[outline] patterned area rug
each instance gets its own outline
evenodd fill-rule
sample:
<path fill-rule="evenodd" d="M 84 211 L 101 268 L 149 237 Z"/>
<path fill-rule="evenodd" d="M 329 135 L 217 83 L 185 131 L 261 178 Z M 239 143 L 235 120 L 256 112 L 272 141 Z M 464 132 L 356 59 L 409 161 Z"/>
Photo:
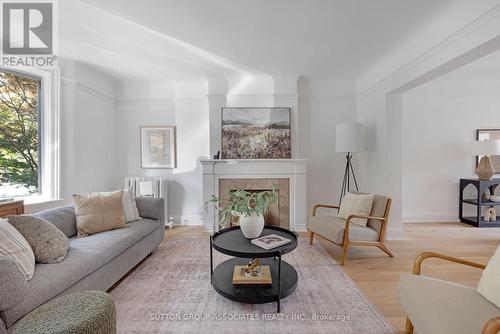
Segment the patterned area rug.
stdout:
<path fill-rule="evenodd" d="M 276 303 L 254 305 L 237 303 L 226 299 L 213 290 L 209 277 L 209 242 L 208 238 L 192 238 L 174 239 L 162 243 L 159 250 L 144 262 L 111 292 L 117 309 L 118 333 L 236 333 L 240 334 L 255 333 L 340 333 L 344 334 L 373 333 L 394 333 L 393 329 L 347 275 L 326 253 L 318 243 L 310 247 L 305 238 L 300 238 L 299 245 L 293 252 L 284 255 L 283 259 L 294 266 L 298 273 L 298 286 L 292 294 L 281 302 L 282 313 L 276 314 Z M 215 265 L 228 257 L 214 251 Z"/>

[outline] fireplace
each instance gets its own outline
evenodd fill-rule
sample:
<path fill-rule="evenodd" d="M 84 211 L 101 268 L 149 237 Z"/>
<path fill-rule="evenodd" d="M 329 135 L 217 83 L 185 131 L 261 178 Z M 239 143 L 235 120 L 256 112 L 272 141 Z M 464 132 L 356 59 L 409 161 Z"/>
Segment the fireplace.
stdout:
<path fill-rule="evenodd" d="M 293 230 L 305 230 L 307 215 L 307 159 L 258 159 L 248 160 L 200 159 L 202 170 L 202 190 L 203 202 L 208 201 L 213 194 L 225 198 L 230 191 L 241 189 L 252 191 L 259 191 L 272 189 L 273 184 L 277 185 L 279 196 L 277 207 L 271 207 L 266 223 L 279 226 Z M 217 222 L 217 212 L 210 206 L 203 216 L 203 225 L 211 231 L 215 231 L 219 228 Z"/>
<path fill-rule="evenodd" d="M 219 197 L 227 201 L 230 192 L 242 189 L 251 192 L 271 190 L 273 186 L 277 189 L 278 195 L 278 200 L 276 204 L 270 204 L 268 208 L 268 212 L 265 218 L 265 223 L 268 225 L 272 225 L 290 229 L 290 184 L 289 179 L 279 178 L 219 178 Z"/>

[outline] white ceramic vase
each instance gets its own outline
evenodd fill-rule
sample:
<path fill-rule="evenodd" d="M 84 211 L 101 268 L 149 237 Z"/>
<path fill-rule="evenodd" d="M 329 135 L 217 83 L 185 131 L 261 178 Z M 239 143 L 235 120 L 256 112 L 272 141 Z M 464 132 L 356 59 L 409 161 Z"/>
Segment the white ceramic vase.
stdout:
<path fill-rule="evenodd" d="M 244 215 L 240 216 L 239 220 L 239 224 L 242 232 L 244 236 L 248 239 L 252 239 L 257 238 L 261 235 L 264 227 L 264 219 L 263 215 L 258 215 L 254 213 L 249 216 Z"/>

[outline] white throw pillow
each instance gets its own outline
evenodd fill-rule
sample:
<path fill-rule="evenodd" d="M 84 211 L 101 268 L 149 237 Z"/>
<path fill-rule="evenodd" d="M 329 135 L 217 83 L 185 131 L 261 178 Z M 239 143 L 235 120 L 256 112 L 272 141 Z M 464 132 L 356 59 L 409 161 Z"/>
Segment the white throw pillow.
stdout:
<path fill-rule="evenodd" d="M 483 272 L 477 288 L 478 293 L 482 295 L 486 299 L 495 305 L 500 309 L 500 245 L 493 256 L 489 261 L 484 271 Z"/>
<path fill-rule="evenodd" d="M 35 256 L 29 244 L 16 228 L 9 223 L 5 219 L 0 219 L 0 255 L 6 256 L 13 261 L 18 269 L 26 280 L 29 280 L 33 277 L 35 268 Z"/>
<path fill-rule="evenodd" d="M 135 199 L 130 189 L 125 189 L 123 192 L 122 201 L 124 214 L 125 216 L 125 221 L 128 222 L 134 221 L 142 219 L 139 214 Z"/>
<path fill-rule="evenodd" d="M 338 217 L 347 220 L 350 215 L 361 215 L 368 216 L 371 211 L 373 203 L 374 194 L 354 194 L 349 192 L 343 197 L 338 214 Z M 367 224 L 368 219 L 355 218 L 350 221 L 354 224 L 365 227 Z"/>

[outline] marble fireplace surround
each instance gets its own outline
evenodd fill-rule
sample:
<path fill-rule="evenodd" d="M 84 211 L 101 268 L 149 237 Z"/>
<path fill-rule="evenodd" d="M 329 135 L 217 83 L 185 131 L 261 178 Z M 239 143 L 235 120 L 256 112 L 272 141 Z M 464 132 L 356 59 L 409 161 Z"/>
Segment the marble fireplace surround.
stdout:
<path fill-rule="evenodd" d="M 200 161 L 202 168 L 202 179 L 203 202 L 207 201 L 213 194 L 219 196 L 221 181 L 224 187 L 232 188 L 231 184 L 241 185 L 245 186 L 244 189 L 253 190 L 261 190 L 263 186 L 270 185 L 265 182 L 267 179 L 270 183 L 277 181 L 284 182 L 288 181 L 289 190 L 288 199 L 289 203 L 280 203 L 283 215 L 287 206 L 288 208 L 289 229 L 297 231 L 305 231 L 307 215 L 307 159 L 281 159 L 225 160 L 201 159 Z M 210 230 L 215 230 L 216 212 L 210 207 L 207 213 L 206 211 L 203 220 L 203 225 Z M 256 182 L 252 184 L 252 179 Z M 283 194 L 279 194 L 281 199 Z"/>

